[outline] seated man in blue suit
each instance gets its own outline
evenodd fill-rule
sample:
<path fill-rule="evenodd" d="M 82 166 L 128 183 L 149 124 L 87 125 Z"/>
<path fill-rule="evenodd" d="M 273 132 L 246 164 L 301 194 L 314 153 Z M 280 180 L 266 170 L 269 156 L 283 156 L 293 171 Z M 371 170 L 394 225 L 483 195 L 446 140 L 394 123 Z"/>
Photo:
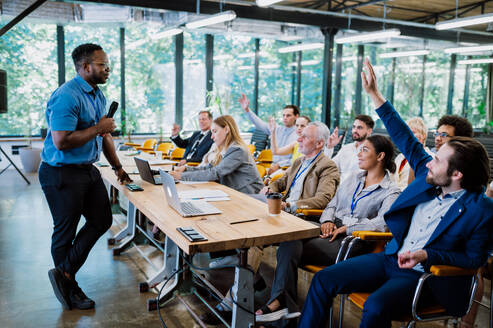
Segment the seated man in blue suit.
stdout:
<path fill-rule="evenodd" d="M 186 139 L 182 139 L 179 134 L 180 128 L 177 124 L 173 124 L 171 139 L 178 147 L 186 149 L 183 158 L 178 165 L 180 166 L 184 165 L 188 162 L 201 162 L 203 157 L 210 149 L 213 143 L 211 136 L 211 126 L 213 117 L 211 111 L 204 110 L 199 112 L 199 125 L 200 131 L 195 131 L 192 136 Z"/>
<path fill-rule="evenodd" d="M 483 146 L 474 139 L 466 137 L 453 137 L 441 147 L 434 158 L 427 154 L 391 104 L 385 100 L 377 88 L 376 76 L 367 58 L 365 64 L 368 75 L 362 72 L 363 85 L 373 102 L 392 139 L 405 156 L 416 174 L 416 178 L 399 196 L 384 217 L 393 238 L 386 247 L 384 252 L 359 256 L 328 267 L 314 275 L 304 306 L 299 327 L 324 327 L 333 298 L 338 294 L 346 294 L 354 292 L 367 292 L 371 293 L 364 306 L 360 327 L 391 327 L 391 318 L 409 313 L 415 288 L 421 274 L 433 265 L 451 265 L 466 268 L 478 268 L 486 262 L 488 245 L 492 232 L 493 212 L 493 201 L 484 195 L 484 189 L 488 182 L 490 169 L 488 156 Z M 471 277 L 434 277 L 427 286 L 426 300 L 436 302 L 444 306 L 449 314 L 461 316 L 466 312 Z"/>

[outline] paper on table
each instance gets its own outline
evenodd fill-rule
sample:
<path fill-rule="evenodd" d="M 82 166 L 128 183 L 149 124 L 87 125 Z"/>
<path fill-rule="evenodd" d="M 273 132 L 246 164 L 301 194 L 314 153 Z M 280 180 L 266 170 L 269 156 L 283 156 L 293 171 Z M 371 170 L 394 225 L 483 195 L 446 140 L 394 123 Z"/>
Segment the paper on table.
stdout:
<path fill-rule="evenodd" d="M 192 185 L 197 184 L 205 184 L 210 182 L 208 181 L 187 181 L 179 180 L 179 183 L 186 185 L 188 184 Z"/>
<path fill-rule="evenodd" d="M 153 160 L 148 160 L 149 164 L 152 165 L 169 164 L 175 164 L 178 162 L 165 159 L 163 160 L 155 159 Z"/>
<path fill-rule="evenodd" d="M 182 191 L 178 193 L 179 197 L 182 201 L 193 200 L 199 200 L 216 201 L 229 200 L 229 195 L 224 192 L 220 190 L 208 189 L 199 189 L 193 190 Z"/>

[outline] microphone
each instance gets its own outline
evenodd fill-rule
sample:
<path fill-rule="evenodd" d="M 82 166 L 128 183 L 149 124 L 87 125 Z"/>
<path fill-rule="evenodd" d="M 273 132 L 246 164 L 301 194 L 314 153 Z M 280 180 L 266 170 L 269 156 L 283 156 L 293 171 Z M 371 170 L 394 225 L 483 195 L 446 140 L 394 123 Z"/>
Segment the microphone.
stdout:
<path fill-rule="evenodd" d="M 113 118 L 114 115 L 117 110 L 119 105 L 118 102 L 114 101 L 113 101 L 110 106 L 108 113 L 106 116 L 108 118 Z"/>

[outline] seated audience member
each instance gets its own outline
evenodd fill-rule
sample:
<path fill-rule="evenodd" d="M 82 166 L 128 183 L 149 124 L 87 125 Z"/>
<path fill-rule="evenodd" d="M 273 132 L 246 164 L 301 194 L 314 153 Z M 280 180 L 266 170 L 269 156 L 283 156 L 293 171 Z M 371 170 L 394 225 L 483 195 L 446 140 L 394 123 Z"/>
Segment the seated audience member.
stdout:
<path fill-rule="evenodd" d="M 359 115 L 355 117 L 352 128 L 352 137 L 354 142 L 344 145 L 341 148 L 333 159 L 339 169 L 341 176 L 341 182 L 345 180 L 349 176 L 354 173 L 361 171 L 358 165 L 358 160 L 357 156 L 361 145 L 366 138 L 371 135 L 374 125 L 373 119 L 367 115 Z M 328 145 L 328 148 L 333 148 L 342 138 L 331 138 L 334 143 Z"/>
<path fill-rule="evenodd" d="M 216 181 L 241 192 L 250 194 L 257 193 L 262 189 L 263 185 L 262 181 L 257 170 L 256 165 L 246 145 L 241 138 L 238 128 L 233 118 L 229 115 L 223 115 L 214 120 L 212 128 L 212 138 L 217 147 L 217 151 L 214 161 L 203 167 L 191 167 L 183 166 L 178 168 L 170 173 L 175 179 L 187 181 Z"/>
<path fill-rule="evenodd" d="M 297 137 L 296 133 L 295 124 L 300 112 L 298 107 L 294 105 L 288 105 L 283 108 L 283 125 L 277 126 L 276 129 L 276 146 L 279 148 L 289 145 L 295 142 Z M 268 124 L 260 119 L 256 114 L 249 109 L 249 101 L 243 93 L 239 99 L 240 104 L 250 121 L 254 124 L 256 128 L 270 135 L 270 132 Z M 273 162 L 267 173 L 269 175 L 276 171 L 281 167 L 291 165 L 291 154 L 286 155 L 273 155 Z"/>
<path fill-rule="evenodd" d="M 179 134 L 180 128 L 177 124 L 173 124 L 171 139 L 178 147 L 185 148 L 185 152 L 183 158 L 178 165 L 182 166 L 189 162 L 201 162 L 203 157 L 209 150 L 214 141 L 211 138 L 211 125 L 213 116 L 212 116 L 211 112 L 205 110 L 200 112 L 199 113 L 199 123 L 200 131 L 195 131 L 192 136 L 186 139 L 182 139 Z"/>
<path fill-rule="evenodd" d="M 326 143 L 329 136 L 329 130 L 325 124 L 318 122 L 310 122 L 302 132 L 298 139 L 299 145 L 299 149 L 303 156 L 297 159 L 287 171 L 284 176 L 263 189 L 260 196 L 265 199 L 265 194 L 269 190 L 276 192 L 286 191 L 282 205 L 283 210 L 291 213 L 295 213 L 297 208 L 306 208 L 321 209 L 325 208 L 336 192 L 337 187 L 339 183 L 339 173 L 337 167 L 334 162 L 325 156 L 322 151 Z M 216 311 L 220 313 L 224 318 L 230 318 L 232 306 L 229 294 L 216 307 Z M 257 271 L 261 261 L 262 251 L 255 247 L 250 250 L 248 262 L 254 271 Z M 211 312 L 206 312 L 201 316 L 201 320 L 208 324 L 219 324 L 220 320 Z M 257 285 L 263 285 L 263 278 L 257 281 Z"/>
<path fill-rule="evenodd" d="M 299 157 L 303 156 L 299 151 L 299 145 L 297 140 L 288 145 L 281 147 L 277 147 L 276 133 L 277 125 L 274 118 L 272 116 L 269 120 L 269 128 L 271 135 L 271 148 L 273 155 L 291 155 L 291 164 Z M 296 120 L 295 126 L 296 128 L 296 133 L 299 138 L 303 130 L 311 121 L 309 117 L 305 116 L 299 116 Z"/>
<path fill-rule="evenodd" d="M 486 262 L 493 223 L 493 201 L 484 195 L 484 189 L 488 182 L 490 171 L 488 155 L 484 147 L 477 141 L 468 137 L 453 137 L 441 146 L 434 159 L 428 155 L 394 108 L 378 91 L 375 73 L 367 58 L 364 63 L 368 74 L 362 73 L 363 87 L 370 96 L 390 136 L 408 160 L 416 176 L 415 181 L 398 197 L 384 217 L 393 238 L 387 245 L 384 252 L 358 256 L 328 267 L 314 276 L 304 305 L 299 327 L 324 327 L 333 298 L 337 295 L 363 291 L 371 293 L 364 305 L 360 327 L 391 327 L 391 319 L 395 316 L 409 314 L 416 285 L 423 272 L 429 272 L 431 265 L 449 265 L 467 268 L 479 268 Z M 444 307 L 450 315 L 463 316 L 467 308 L 471 282 L 470 277 L 434 277 L 425 287 L 426 299 L 431 302 L 435 301 Z"/>
<path fill-rule="evenodd" d="M 414 173 L 410 167 L 408 161 L 401 152 L 395 159 L 396 167 L 396 172 L 394 176 L 396 183 L 401 190 L 404 190 L 414 179 Z M 410 119 L 406 122 L 410 129 L 421 144 L 425 145 L 428 130 L 423 120 L 419 117 L 415 117 Z M 434 155 L 432 151 L 425 146 L 424 147 L 425 151 L 432 156 Z"/>
<path fill-rule="evenodd" d="M 343 238 L 358 230 L 385 231 L 386 227 L 383 216 L 400 193 L 399 189 L 392 180 L 390 174 L 395 171 L 395 165 L 393 161 L 394 150 L 392 142 L 386 137 L 377 135 L 368 137 L 362 144 L 358 154 L 359 168 L 364 171 L 349 177 L 341 183 L 334 198 L 330 202 L 324 211 L 320 219 L 321 227 L 321 236 L 316 238 L 286 242 L 281 243 L 277 251 L 277 265 L 270 299 L 267 305 L 257 311 L 257 322 L 280 320 L 287 306 L 290 312 L 298 311 L 297 300 L 297 268 L 307 264 L 328 266 L 334 264 Z M 355 249 L 356 254 L 360 251 Z"/>
<path fill-rule="evenodd" d="M 435 139 L 435 147 L 431 149 L 435 154 L 440 148 L 440 147 L 448 141 L 450 137 L 459 136 L 469 137 L 473 137 L 473 129 L 471 123 L 465 118 L 455 115 L 446 115 L 441 117 L 438 123 L 437 131 L 434 133 Z"/>

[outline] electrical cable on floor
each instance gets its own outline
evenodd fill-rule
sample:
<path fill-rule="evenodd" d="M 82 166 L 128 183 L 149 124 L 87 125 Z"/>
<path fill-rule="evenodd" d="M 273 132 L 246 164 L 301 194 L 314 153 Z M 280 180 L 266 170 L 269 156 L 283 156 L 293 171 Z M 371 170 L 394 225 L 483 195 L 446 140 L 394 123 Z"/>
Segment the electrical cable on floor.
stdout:
<path fill-rule="evenodd" d="M 183 268 L 172 273 L 169 278 L 166 279 L 163 285 L 160 289 L 156 298 L 157 308 L 159 318 L 163 327 L 166 328 L 168 328 L 167 327 L 161 314 L 160 308 L 161 310 L 160 303 L 160 297 L 161 293 L 166 285 L 174 276 L 183 272 L 184 270 Z"/>

